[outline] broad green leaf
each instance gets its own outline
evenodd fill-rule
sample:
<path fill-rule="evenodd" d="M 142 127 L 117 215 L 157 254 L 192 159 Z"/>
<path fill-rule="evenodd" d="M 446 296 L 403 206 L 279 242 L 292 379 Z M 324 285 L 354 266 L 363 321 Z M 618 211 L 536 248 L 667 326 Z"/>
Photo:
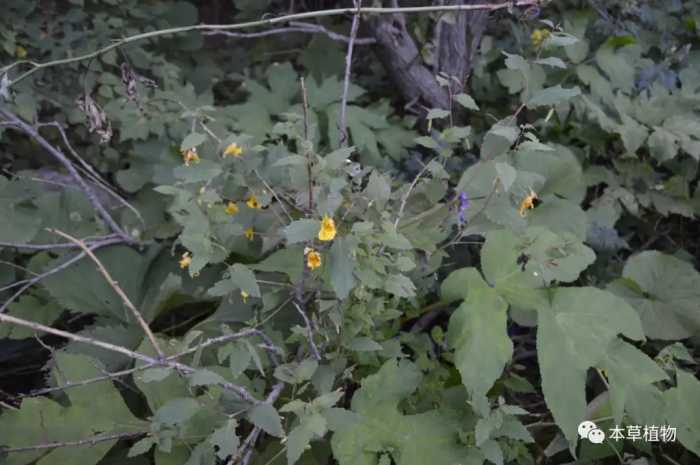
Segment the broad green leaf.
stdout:
<path fill-rule="evenodd" d="M 167 426 L 172 426 L 181 425 L 191 418 L 196 414 L 200 407 L 199 403 L 194 398 L 176 398 L 168 401 L 156 411 L 153 418 L 155 422 Z"/>
<path fill-rule="evenodd" d="M 237 290 L 245 291 L 250 297 L 261 297 L 260 289 L 254 274 L 248 267 L 238 262 L 230 267 L 227 272 L 228 277 L 214 285 L 208 292 L 214 296 L 223 296 Z"/>
<path fill-rule="evenodd" d="M 469 267 L 456 270 L 449 274 L 446 279 L 442 282 L 440 290 L 441 298 L 442 302 L 451 302 L 466 299 L 470 291 L 477 288 L 483 288 L 488 286 L 477 269 Z"/>
<path fill-rule="evenodd" d="M 617 424 L 622 423 L 625 404 L 628 398 L 634 395 L 636 390 L 650 385 L 655 382 L 668 379 L 665 373 L 658 364 L 641 351 L 632 345 L 620 339 L 614 339 L 607 349 L 604 357 L 598 366 L 605 370 L 609 379 L 610 393 L 613 415 Z"/>
<path fill-rule="evenodd" d="M 207 140 L 207 135 L 200 133 L 192 132 L 185 137 L 181 144 L 180 149 L 181 151 L 185 151 L 196 147 L 200 145 Z"/>
<path fill-rule="evenodd" d="M 507 332 L 507 303 L 491 288 L 482 287 L 470 290 L 465 300 L 450 318 L 448 336 L 449 346 L 455 349 L 455 364 L 461 375 L 463 384 L 473 396 L 484 396 L 500 376 L 506 363 L 511 359 L 513 346 Z"/>
<path fill-rule="evenodd" d="M 693 374 L 680 370 L 676 372 L 677 386 L 664 392 L 664 397 L 667 407 L 667 416 L 669 426 L 676 427 L 678 439 L 682 445 L 691 451 L 700 458 L 700 418 L 696 413 L 700 407 L 700 382 Z"/>
<path fill-rule="evenodd" d="M 673 340 L 687 338 L 700 331 L 700 275 L 691 264 L 672 256 L 655 251 L 645 251 L 629 258 L 623 269 L 623 280 L 616 280 L 608 287 L 611 291 L 621 296 L 637 310 L 647 336 L 654 339 Z"/>
<path fill-rule="evenodd" d="M 312 439 L 321 437 L 327 433 L 327 423 L 324 417 L 316 412 L 312 414 L 303 416 L 298 426 L 293 429 L 287 437 L 286 446 L 287 444 L 287 465 L 294 465 L 298 460 Z"/>
<path fill-rule="evenodd" d="M 136 323 L 131 315 L 126 309 L 123 301 L 100 273 L 95 271 L 95 264 L 88 258 L 84 258 L 64 271 L 53 274 L 40 281 L 51 295 L 59 304 L 73 311 L 85 313 L 94 313 L 113 317 L 120 321 Z M 141 287 L 148 263 L 147 258 L 130 248 L 123 246 L 115 246 L 96 250 L 95 254 L 113 278 L 134 304 L 139 304 L 141 297 Z M 64 259 L 57 259 L 48 266 L 53 267 L 65 261 Z"/>
<path fill-rule="evenodd" d="M 587 368 L 597 365 L 606 355 L 607 349 L 620 333 L 633 340 L 644 340 L 644 334 L 637 314 L 625 301 L 613 294 L 591 287 L 559 288 L 552 292 L 549 304 L 540 308 L 538 312 L 537 352 L 542 380 L 542 388 L 547 405 L 551 410 L 555 420 L 568 440 L 572 441 L 577 437 L 577 425 L 585 419 L 586 401 L 585 392 Z"/>
<path fill-rule="evenodd" d="M 69 403 L 62 405 L 47 397 L 25 398 L 18 410 L 5 410 L 0 417 L 0 442 L 7 447 L 17 447 L 54 442 L 77 441 L 91 437 L 98 433 L 119 433 L 144 431 L 148 429 L 147 423 L 133 416 L 119 392 L 110 381 L 70 387 L 65 392 Z M 75 448 L 41 449 L 13 455 L 10 463 L 21 465 L 31 463 L 42 457 L 38 463 L 46 465 L 53 463 L 79 463 L 87 465 L 96 464 L 117 441 L 100 442 L 99 447 Z M 83 380 L 102 376 L 104 369 L 98 361 L 84 356 L 56 352 L 55 359 L 56 366 L 52 372 L 53 383 L 57 386 L 63 386 L 70 382 L 77 383 Z"/>
<path fill-rule="evenodd" d="M 479 107 L 472 97 L 464 93 L 461 93 L 454 96 L 455 101 L 457 102 L 465 108 L 470 110 L 479 111 Z"/>
<path fill-rule="evenodd" d="M 271 405 L 267 403 L 262 403 L 253 407 L 248 413 L 248 418 L 254 425 L 259 427 L 264 431 L 269 434 L 276 437 L 280 437 L 284 436 L 284 430 L 283 430 L 280 416 L 276 409 Z"/>
<path fill-rule="evenodd" d="M 337 237 L 334 241 L 329 254 L 329 275 L 330 283 L 336 293 L 340 299 L 345 299 L 349 294 L 355 285 L 355 279 L 353 273 L 355 262 L 353 258 L 353 247 L 348 238 Z"/>
<path fill-rule="evenodd" d="M 301 219 L 292 222 L 284 228 L 284 233 L 288 243 L 289 244 L 311 241 L 317 236 L 320 229 L 320 223 L 318 220 L 310 219 Z"/>
<path fill-rule="evenodd" d="M 229 420 L 224 425 L 213 432 L 209 438 L 209 443 L 217 447 L 216 455 L 222 460 L 226 460 L 226 457 L 234 455 L 238 450 L 240 442 L 236 433 L 236 429 L 238 424 L 236 420 Z"/>
<path fill-rule="evenodd" d="M 362 379 L 362 386 L 352 397 L 352 413 L 341 409 L 328 409 L 325 414 L 330 429 L 334 431 L 331 443 L 334 456 L 340 465 L 379 465 L 378 451 L 387 451 L 396 465 L 423 465 L 427 464 L 446 465 L 460 464 L 467 465 L 480 465 L 484 462 L 481 453 L 458 442 L 457 432 L 462 428 L 458 419 L 441 410 L 429 410 L 416 415 L 403 415 L 398 409 L 399 402 L 411 394 L 421 382 L 422 374 L 412 362 L 388 360 L 377 373 Z"/>

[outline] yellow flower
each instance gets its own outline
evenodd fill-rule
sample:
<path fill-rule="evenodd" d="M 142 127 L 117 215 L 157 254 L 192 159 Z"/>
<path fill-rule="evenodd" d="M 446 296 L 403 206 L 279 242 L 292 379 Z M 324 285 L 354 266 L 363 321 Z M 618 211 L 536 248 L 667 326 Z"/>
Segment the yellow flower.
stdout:
<path fill-rule="evenodd" d="M 181 260 L 179 261 L 179 265 L 181 269 L 183 269 L 188 268 L 192 261 L 191 257 L 190 252 L 186 252 L 181 256 Z"/>
<path fill-rule="evenodd" d="M 529 194 L 521 201 L 519 209 L 519 213 L 521 217 L 525 217 L 526 213 L 526 210 L 535 208 L 535 203 L 538 198 L 537 194 L 531 189 Z"/>
<path fill-rule="evenodd" d="M 531 42 L 535 48 L 539 48 L 542 44 L 550 35 L 550 31 L 546 29 L 537 29 L 532 32 L 531 37 Z"/>
<path fill-rule="evenodd" d="M 15 52 L 17 57 L 21 59 L 26 58 L 26 57 L 28 53 L 26 49 L 22 46 L 17 44 Z"/>
<path fill-rule="evenodd" d="M 186 150 L 180 151 L 183 157 L 184 163 L 186 166 L 190 166 L 191 163 L 197 163 L 201 160 L 200 159 L 197 153 L 196 147 Z"/>
<path fill-rule="evenodd" d="M 242 290 L 241 290 L 240 294 L 244 303 L 246 303 L 249 296 L 249 295 L 246 291 Z"/>
<path fill-rule="evenodd" d="M 248 240 L 253 240 L 254 236 L 254 231 L 252 227 L 248 227 L 244 232 L 245 235 Z"/>
<path fill-rule="evenodd" d="M 229 201 L 225 209 L 225 212 L 229 215 L 233 215 L 235 214 L 240 210 L 235 202 Z"/>
<path fill-rule="evenodd" d="M 226 148 L 224 152 L 224 157 L 231 155 L 231 156 L 238 157 L 242 156 L 243 151 L 241 147 L 236 143 L 230 143 Z"/>
<path fill-rule="evenodd" d="M 320 267 L 322 263 L 321 257 L 320 253 L 313 249 L 305 249 L 305 253 L 307 257 L 307 265 L 309 269 L 313 270 Z"/>
<path fill-rule="evenodd" d="M 251 194 L 246 202 L 247 206 L 252 209 L 260 209 L 262 208 L 255 195 Z"/>
<path fill-rule="evenodd" d="M 321 227 L 318 234 L 318 239 L 322 241 L 328 241 L 333 240 L 337 233 L 334 221 L 332 218 L 327 215 L 324 215 L 321 223 Z"/>

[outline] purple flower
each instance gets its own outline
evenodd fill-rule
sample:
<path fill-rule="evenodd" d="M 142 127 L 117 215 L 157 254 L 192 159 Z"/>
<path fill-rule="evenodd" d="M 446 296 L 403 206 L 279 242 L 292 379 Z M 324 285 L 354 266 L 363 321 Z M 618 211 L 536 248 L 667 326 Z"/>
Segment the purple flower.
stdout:
<path fill-rule="evenodd" d="M 459 195 L 459 200 L 458 215 L 460 227 L 464 225 L 465 221 L 465 211 L 469 208 L 470 204 L 469 198 L 466 192 L 461 192 Z"/>

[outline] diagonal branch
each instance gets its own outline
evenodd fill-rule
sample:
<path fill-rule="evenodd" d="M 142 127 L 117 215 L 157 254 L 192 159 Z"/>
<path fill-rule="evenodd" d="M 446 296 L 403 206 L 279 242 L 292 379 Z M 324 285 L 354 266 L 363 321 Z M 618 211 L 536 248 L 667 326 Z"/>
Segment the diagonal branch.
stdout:
<path fill-rule="evenodd" d="M 164 366 L 173 368 L 185 374 L 191 374 L 197 370 L 189 366 L 178 362 L 154 358 L 138 352 L 133 351 L 124 347 L 81 335 L 68 332 L 16 317 L 0 313 L 0 323 L 6 323 L 13 324 L 65 338 L 74 341 L 90 345 L 114 352 L 123 354 L 131 358 L 145 362 L 154 366 Z M 244 387 L 228 382 L 216 383 L 227 390 L 234 392 L 245 401 L 255 404 L 262 402 L 258 400 Z"/>
<path fill-rule="evenodd" d="M 361 11 L 361 6 L 362 0 L 353 0 L 356 8 L 352 23 L 350 36 L 347 49 L 345 61 L 345 71 L 343 85 L 343 90 L 341 102 L 339 127 L 341 136 L 341 145 L 344 147 L 348 145 L 347 120 L 347 110 L 348 96 L 351 74 L 353 50 L 358 30 Z"/>
<path fill-rule="evenodd" d="M 122 300 L 127 308 L 129 309 L 141 327 L 156 351 L 158 357 L 162 359 L 164 355 L 157 341 L 148 324 L 143 318 L 141 314 L 136 308 L 130 299 L 116 281 L 112 277 L 108 271 L 85 242 L 59 230 L 51 229 L 50 231 L 72 242 L 82 249 L 95 263 L 107 282 Z"/>
<path fill-rule="evenodd" d="M 112 231 L 120 236 L 125 243 L 134 243 L 134 241 L 114 220 L 106 209 L 99 200 L 89 184 L 82 178 L 75 167 L 61 150 L 50 143 L 43 137 L 39 133 L 36 128 L 27 123 L 13 113 L 6 109 L 0 107 L 0 112 L 8 122 L 25 133 L 40 144 L 44 148 L 65 167 L 88 198 L 94 209 L 95 209 Z"/>
<path fill-rule="evenodd" d="M 0 453 L 15 453 L 58 448 L 63 447 L 71 447 L 92 446 L 97 443 L 110 441 L 113 440 L 137 438 L 148 434 L 148 432 L 143 431 L 141 432 L 135 432 L 108 434 L 101 434 L 79 440 L 58 442 L 53 442 L 28 446 L 5 448 L 0 447 Z"/>

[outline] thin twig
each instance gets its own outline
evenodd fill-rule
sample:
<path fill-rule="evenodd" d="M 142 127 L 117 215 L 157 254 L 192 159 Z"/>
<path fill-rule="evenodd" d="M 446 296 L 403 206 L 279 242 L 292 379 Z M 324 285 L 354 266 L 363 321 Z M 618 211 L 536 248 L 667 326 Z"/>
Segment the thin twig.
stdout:
<path fill-rule="evenodd" d="M 6 323 L 13 324 L 62 337 L 74 341 L 94 346 L 114 352 L 123 354 L 131 358 L 151 364 L 154 366 L 165 366 L 173 368 L 186 374 L 191 374 L 197 370 L 189 366 L 178 362 L 165 360 L 159 360 L 138 352 L 133 351 L 124 347 L 84 336 L 57 329 L 34 322 L 12 316 L 0 313 L 0 323 Z M 234 392 L 244 400 L 251 403 L 256 404 L 260 403 L 245 387 L 226 382 L 217 383 L 225 389 Z"/>
<path fill-rule="evenodd" d="M 133 212 L 142 224 L 146 224 L 142 216 L 138 210 L 110 187 L 107 182 L 103 180 L 93 167 L 82 158 L 72 146 L 63 127 L 58 122 L 54 121 L 55 122 L 43 123 L 37 126 L 47 126 L 56 128 L 60 134 L 69 152 L 79 161 L 83 168 L 83 172 L 99 187 L 103 190 L 110 196 L 117 200 L 121 204 Z"/>
<path fill-rule="evenodd" d="M 66 233 L 56 229 L 50 229 L 48 230 L 78 245 L 89 257 L 97 265 L 98 269 L 108 283 L 121 299 L 134 316 L 148 338 L 157 353 L 159 358 L 163 358 L 163 353 L 155 337 L 148 324 L 143 318 L 140 312 L 136 308 L 128 296 L 119 285 L 117 281 L 113 279 L 111 275 L 102 263 L 87 245 L 82 241 Z"/>
<path fill-rule="evenodd" d="M 66 248 L 75 249 L 80 247 L 72 242 L 67 243 L 45 244 L 29 244 L 10 242 L 0 242 L 0 247 L 14 248 L 19 249 L 42 250 L 48 250 Z M 112 239 L 116 237 L 115 233 L 110 235 L 100 236 L 92 240 L 82 239 L 87 245 L 107 239 Z"/>
<path fill-rule="evenodd" d="M 47 277 L 65 269 L 81 259 L 85 256 L 85 252 L 81 251 L 81 252 L 53 268 L 30 279 L 14 283 L 11 285 L 0 288 L 0 292 L 21 285 L 22 287 L 14 294 L 5 301 L 0 307 L 0 315 L 4 312 L 14 300 L 18 298 L 25 290 Z M 117 237 L 113 238 L 91 243 L 88 247 L 93 250 L 109 245 L 123 243 L 123 239 Z"/>
<path fill-rule="evenodd" d="M 298 312 L 302 317 L 305 323 L 307 331 L 307 337 L 311 350 L 313 356 L 315 360 L 320 361 L 322 357 L 321 356 L 317 346 L 313 338 L 314 334 L 311 323 L 308 317 L 304 311 L 298 303 L 294 301 L 294 305 Z"/>
<path fill-rule="evenodd" d="M 201 343 L 196 346 L 165 358 L 166 361 L 174 361 L 185 356 L 196 352 L 212 345 L 219 344 L 246 337 L 256 335 L 261 337 L 266 342 L 262 348 L 272 353 L 271 357 L 273 364 L 278 365 L 279 361 L 273 354 L 280 354 L 282 351 L 272 343 L 268 336 L 261 331 L 253 328 L 248 328 L 233 334 L 210 338 Z M 29 393 L 18 395 L 18 399 L 29 397 L 34 397 L 48 394 L 54 392 L 76 387 L 80 387 L 102 381 L 111 380 L 153 368 L 161 364 L 161 360 L 156 363 L 147 363 L 143 365 L 115 372 L 105 374 L 105 375 L 74 382 L 69 381 L 63 386 L 45 388 L 33 391 Z"/>
<path fill-rule="evenodd" d="M 355 13 L 356 8 L 336 8 L 323 10 L 298 13 L 233 24 L 223 24 L 217 25 L 203 24 L 163 29 L 141 33 L 114 41 L 108 45 L 94 51 L 80 55 L 41 63 L 28 60 L 20 60 L 0 69 L 0 73 L 6 73 L 19 66 L 26 64 L 33 67 L 9 82 L 7 88 L 12 87 L 29 77 L 39 70 L 66 64 L 87 60 L 128 44 L 156 37 L 184 33 L 193 31 L 237 30 L 288 23 L 292 21 L 323 17 L 342 16 Z M 363 9 L 364 14 L 376 14 L 380 15 L 395 14 L 421 14 L 441 11 L 446 12 L 471 11 L 482 10 L 493 11 L 515 7 L 528 7 L 539 4 L 540 0 L 518 0 L 514 1 L 506 1 L 494 4 L 485 3 L 481 4 L 425 6 L 413 7 L 396 7 L 392 8 L 376 7 L 368 7 Z"/>
<path fill-rule="evenodd" d="M 18 116 L 6 109 L 0 107 L 0 113 L 17 128 L 21 130 L 37 142 L 44 148 L 65 167 L 88 198 L 93 207 L 98 213 L 113 232 L 117 234 L 127 243 L 134 243 L 134 241 L 114 220 L 106 209 L 101 203 L 90 186 L 80 175 L 75 167 L 61 150 L 50 143 L 32 126 L 21 119 Z"/>
<path fill-rule="evenodd" d="M 271 192 L 274 197 L 279 203 L 280 207 L 287 217 L 290 223 L 294 220 L 285 207 L 283 202 L 276 192 L 265 180 L 260 174 L 257 169 L 253 169 L 254 173 L 267 189 Z"/>
<path fill-rule="evenodd" d="M 346 147 L 349 139 L 347 131 L 347 109 L 348 97 L 351 75 L 353 53 L 354 45 L 358 30 L 361 11 L 361 6 L 362 0 L 353 0 L 356 8 L 356 12 L 353 16 L 352 26 L 345 59 L 345 70 L 341 103 L 339 125 L 341 137 L 341 146 Z"/>
<path fill-rule="evenodd" d="M 402 199 L 397 217 L 394 223 L 394 229 L 398 228 L 399 223 L 402 217 L 409 197 L 415 187 L 420 179 L 423 175 L 428 169 L 430 163 L 427 163 L 422 169 L 416 176 L 410 185 L 407 191 Z"/>
<path fill-rule="evenodd" d="M 257 32 L 249 33 L 245 33 L 225 31 L 204 31 L 202 35 L 221 35 L 234 38 L 249 39 L 289 33 L 317 33 L 324 34 L 333 40 L 346 43 L 350 41 L 349 37 L 334 32 L 320 25 L 309 23 L 291 21 L 289 27 L 273 29 Z M 359 38 L 354 42 L 358 45 L 370 45 L 376 43 L 375 38 Z"/>
<path fill-rule="evenodd" d="M 97 443 L 122 439 L 131 439 L 143 436 L 149 433 L 145 431 L 139 431 L 141 432 L 118 433 L 106 435 L 102 434 L 87 438 L 73 441 L 54 442 L 21 447 L 5 448 L 0 448 L 0 453 L 10 453 L 25 452 L 66 447 L 72 447 L 91 446 Z"/>

